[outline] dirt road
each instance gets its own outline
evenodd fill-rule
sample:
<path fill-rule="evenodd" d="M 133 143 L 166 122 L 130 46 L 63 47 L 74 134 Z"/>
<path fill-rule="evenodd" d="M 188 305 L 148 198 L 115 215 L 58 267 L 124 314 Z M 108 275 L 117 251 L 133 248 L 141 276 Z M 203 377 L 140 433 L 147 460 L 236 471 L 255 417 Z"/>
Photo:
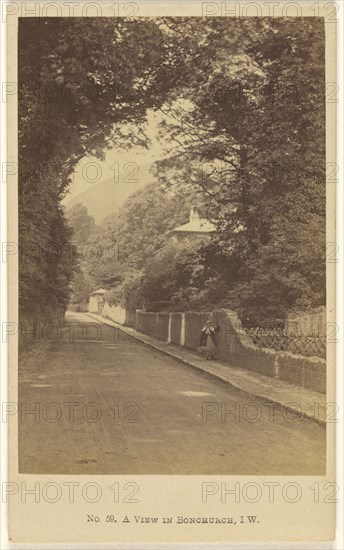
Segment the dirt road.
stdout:
<path fill-rule="evenodd" d="M 325 465 L 325 428 L 313 422 L 290 417 L 281 409 L 211 378 L 153 350 L 120 331 L 93 320 L 85 314 L 68 314 L 62 335 L 57 335 L 45 362 L 33 370 L 29 379 L 20 384 L 19 399 L 19 440 L 20 472 L 31 473 L 80 474 L 201 474 L 314 475 L 323 473 Z"/>

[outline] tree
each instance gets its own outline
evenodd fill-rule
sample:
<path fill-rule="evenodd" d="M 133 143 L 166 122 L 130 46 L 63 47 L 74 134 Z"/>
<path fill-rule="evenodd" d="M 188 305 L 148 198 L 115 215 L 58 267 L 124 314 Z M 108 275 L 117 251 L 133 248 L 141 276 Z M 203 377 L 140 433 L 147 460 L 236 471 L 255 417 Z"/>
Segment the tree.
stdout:
<path fill-rule="evenodd" d="M 201 265 L 202 255 L 188 257 L 194 268 L 188 284 L 195 303 L 228 302 L 257 320 L 263 310 L 278 317 L 289 308 L 323 304 L 325 299 L 325 114 L 324 91 L 324 21 L 314 18 L 243 19 L 210 18 L 110 19 L 104 18 L 24 19 L 19 22 L 19 230 L 21 250 L 29 251 L 37 245 L 45 252 L 41 261 L 36 263 L 28 253 L 20 258 L 20 307 L 39 315 L 48 310 L 46 303 L 65 306 L 75 265 L 58 260 L 53 267 L 45 254 L 56 245 L 55 226 L 61 228 L 62 248 L 71 239 L 60 204 L 76 163 L 85 155 L 101 156 L 106 147 L 115 143 L 125 146 L 148 143 L 143 128 L 147 109 L 161 110 L 166 117 L 161 126 L 161 132 L 168 144 L 168 155 L 156 168 L 165 193 L 186 184 L 191 195 L 208 204 L 207 215 L 217 222 L 217 237 L 212 244 L 213 266 Z M 153 197 L 148 194 L 130 198 L 124 217 L 112 220 L 99 234 L 95 231 L 91 241 L 99 244 L 100 237 L 106 245 L 103 260 L 95 263 L 89 273 L 95 280 L 110 286 L 122 286 L 129 277 L 139 298 L 140 275 L 162 242 L 161 235 L 175 223 L 184 210 L 176 208 L 176 216 L 166 215 L 171 195 Z M 261 254 L 266 247 L 278 249 L 273 266 Z M 183 292 L 176 279 L 171 299 L 174 305 Z M 297 256 L 302 242 L 311 243 L 316 239 L 316 246 Z M 211 281 L 209 293 L 203 288 L 207 281 Z M 150 216 L 156 202 L 155 216 Z"/>
<path fill-rule="evenodd" d="M 18 68 L 19 88 L 19 235 L 21 253 L 19 281 L 20 314 L 33 316 L 37 319 L 52 316 L 50 304 L 58 304 L 60 309 L 65 307 L 74 265 L 61 259 L 53 265 L 44 258 L 37 262 L 32 256 L 32 250 L 41 249 L 45 252 L 55 248 L 57 242 L 63 246 L 69 240 L 66 222 L 60 203 L 66 192 L 73 170 L 80 159 L 87 155 L 102 157 L 104 149 L 116 143 L 126 146 L 135 143 L 145 144 L 147 140 L 140 128 L 145 119 L 147 109 L 158 107 L 180 73 L 177 69 L 182 63 L 178 49 L 153 19 L 81 18 L 20 18 L 19 23 L 19 63 Z M 55 233 L 53 225 L 59 226 L 66 240 L 63 244 Z"/>
<path fill-rule="evenodd" d="M 87 243 L 91 236 L 94 232 L 96 227 L 93 217 L 89 215 L 87 208 L 81 203 L 79 203 L 72 207 L 66 214 L 69 224 L 73 230 L 73 238 L 78 245 L 83 245 Z"/>
<path fill-rule="evenodd" d="M 72 231 L 72 242 L 74 251 L 75 267 L 74 275 L 71 284 L 70 301 L 70 305 L 73 309 L 85 311 L 90 294 L 94 289 L 95 282 L 89 273 L 88 266 L 89 259 L 88 250 L 88 244 L 91 237 L 95 237 L 96 227 L 93 217 L 89 215 L 86 207 L 82 204 L 78 203 L 66 213 L 69 225 Z"/>
<path fill-rule="evenodd" d="M 84 264 L 84 268 L 95 281 L 95 285 L 114 290 L 119 302 L 127 305 L 134 302 L 128 295 L 129 287 L 136 284 L 141 275 L 143 269 L 151 262 L 157 251 L 165 246 L 165 240 L 164 235 L 173 228 L 186 222 L 188 218 L 193 199 L 193 193 L 191 189 L 183 189 L 183 192 L 172 189 L 165 188 L 157 182 L 153 182 L 146 187 L 132 194 L 125 202 L 119 212 L 107 218 L 98 229 L 94 232 L 89 241 L 99 254 L 95 261 Z M 135 299 L 137 303 L 142 302 L 141 298 L 137 295 Z"/>
<path fill-rule="evenodd" d="M 227 24 L 215 18 L 194 28 L 193 39 L 209 54 L 202 59 L 197 55 L 196 69 L 189 71 L 190 81 L 174 92 L 173 98 L 163 109 L 167 117 L 162 126 L 162 131 L 174 149 L 174 156 L 160 163 L 160 171 L 166 177 L 174 164 L 173 185 L 181 176 L 198 185 L 208 199 L 208 211 L 217 223 L 218 234 L 214 244 L 230 262 L 235 261 L 238 274 L 231 272 L 227 279 L 225 302 L 257 322 L 270 317 L 278 323 L 287 311 L 295 307 L 314 307 L 325 303 L 325 114 L 324 91 L 324 21 L 308 18 L 267 20 L 251 18 Z M 262 257 L 267 247 L 277 250 L 272 261 Z M 216 280 L 223 289 L 224 275 L 219 265 Z M 174 20 L 174 32 L 181 32 L 183 25 Z"/>
<path fill-rule="evenodd" d="M 156 254 L 146 266 L 141 278 L 139 289 L 139 296 L 144 307 L 149 310 L 169 310 L 179 306 L 180 300 L 175 298 L 176 293 L 180 292 L 181 288 L 185 290 L 189 289 L 192 277 L 193 268 L 191 260 L 192 250 L 196 247 L 169 244 L 160 253 Z M 187 309 L 187 304 L 185 301 L 181 306 L 182 310 Z"/>

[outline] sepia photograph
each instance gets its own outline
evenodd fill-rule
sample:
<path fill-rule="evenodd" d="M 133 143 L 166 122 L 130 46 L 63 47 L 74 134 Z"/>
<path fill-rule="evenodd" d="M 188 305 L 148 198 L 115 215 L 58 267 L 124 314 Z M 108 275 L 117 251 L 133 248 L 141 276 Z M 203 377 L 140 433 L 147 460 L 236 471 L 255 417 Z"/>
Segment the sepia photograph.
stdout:
<path fill-rule="evenodd" d="M 324 20 L 312 18 L 246 18 L 240 20 L 163 17 L 131 19 L 85 18 L 19 18 L 18 41 L 19 221 L 19 471 L 25 473 L 68 474 L 179 474 L 320 475 L 325 473 L 326 321 L 326 243 L 325 68 Z"/>
<path fill-rule="evenodd" d="M 10 507 L 10 540 L 17 542 L 131 542 L 325 541 L 334 536 L 336 493 L 334 436 L 339 408 L 335 394 L 335 346 L 337 341 L 335 272 L 338 252 L 335 229 L 337 179 L 335 120 L 339 89 L 336 80 L 336 13 L 333 4 L 291 7 L 280 2 L 277 9 L 236 2 L 230 15 L 228 3 L 202 2 L 191 6 L 141 3 L 81 4 L 74 9 L 52 2 L 40 5 L 36 16 L 22 6 L 7 5 L 9 66 L 4 92 L 8 106 L 8 237 L 2 252 L 9 269 L 8 323 L 3 324 L 3 339 L 9 346 L 9 395 L 3 407 L 3 422 L 9 422 L 9 482 L 2 491 Z"/>

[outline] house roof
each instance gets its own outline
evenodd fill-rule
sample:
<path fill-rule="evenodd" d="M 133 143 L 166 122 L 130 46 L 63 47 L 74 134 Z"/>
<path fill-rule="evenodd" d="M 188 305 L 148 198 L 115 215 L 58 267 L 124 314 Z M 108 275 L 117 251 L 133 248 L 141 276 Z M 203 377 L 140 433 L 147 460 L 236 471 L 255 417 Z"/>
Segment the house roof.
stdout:
<path fill-rule="evenodd" d="M 105 294 L 106 292 L 107 291 L 103 289 L 99 289 L 94 291 L 90 294 L 90 296 L 98 294 Z"/>
<path fill-rule="evenodd" d="M 169 237 L 175 233 L 196 234 L 209 234 L 214 232 L 216 228 L 213 223 L 206 219 L 198 218 L 200 219 L 195 219 L 181 226 L 175 228 L 167 232 L 163 237 Z"/>
<path fill-rule="evenodd" d="M 215 231 L 215 225 L 207 219 L 201 218 L 196 218 L 181 226 L 174 228 L 171 232 L 188 232 L 195 233 L 193 232 L 202 233 L 207 233 Z"/>
<path fill-rule="evenodd" d="M 189 223 L 187 223 L 172 229 L 165 234 L 164 237 L 168 237 L 176 233 L 183 234 L 199 234 L 199 235 L 212 233 L 216 231 L 215 225 L 207 219 L 200 216 L 198 208 L 193 205 L 190 209 Z"/>

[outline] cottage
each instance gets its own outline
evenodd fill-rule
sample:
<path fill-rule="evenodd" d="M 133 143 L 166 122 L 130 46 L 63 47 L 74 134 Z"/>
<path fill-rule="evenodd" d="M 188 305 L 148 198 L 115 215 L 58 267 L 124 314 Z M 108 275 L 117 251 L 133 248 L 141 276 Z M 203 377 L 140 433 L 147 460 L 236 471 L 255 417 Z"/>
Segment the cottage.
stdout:
<path fill-rule="evenodd" d="M 190 213 L 189 222 L 181 226 L 175 228 L 168 232 L 164 235 L 165 241 L 175 244 L 186 241 L 206 242 L 210 240 L 211 236 L 215 231 L 216 229 L 213 223 L 206 219 L 201 217 L 197 207 L 191 206 Z"/>
<path fill-rule="evenodd" d="M 96 313 L 100 315 L 101 315 L 104 305 L 104 296 L 106 292 L 104 289 L 98 289 L 91 293 L 89 297 L 88 311 L 91 313 Z"/>

